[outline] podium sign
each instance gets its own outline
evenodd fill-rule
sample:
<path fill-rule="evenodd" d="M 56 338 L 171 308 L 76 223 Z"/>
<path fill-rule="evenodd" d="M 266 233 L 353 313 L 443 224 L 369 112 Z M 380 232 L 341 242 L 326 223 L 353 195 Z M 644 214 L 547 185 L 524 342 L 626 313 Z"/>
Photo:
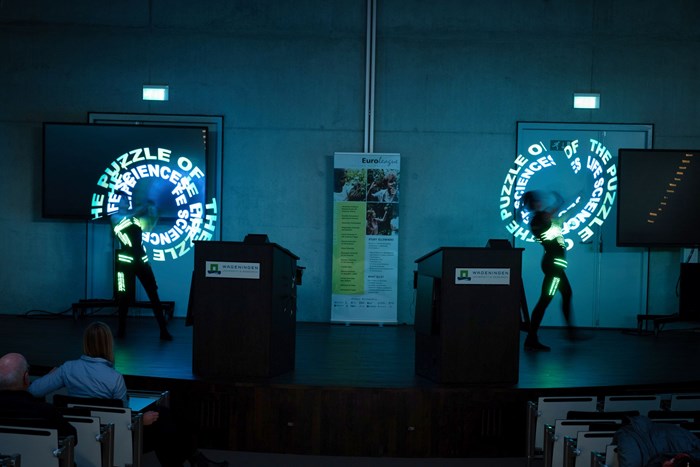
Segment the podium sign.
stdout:
<path fill-rule="evenodd" d="M 517 383 L 519 371 L 521 275 L 522 249 L 463 248 L 442 247 L 416 260 L 417 266 L 416 284 L 417 290 L 415 324 L 416 339 L 415 356 L 416 373 L 435 381 L 445 383 Z"/>
<path fill-rule="evenodd" d="M 204 378 L 270 377 L 294 370 L 295 352 L 296 304 L 296 263 L 299 258 L 275 243 L 257 244 L 238 242 L 195 242 L 195 262 L 190 297 L 189 321 L 193 326 L 193 373 Z"/>

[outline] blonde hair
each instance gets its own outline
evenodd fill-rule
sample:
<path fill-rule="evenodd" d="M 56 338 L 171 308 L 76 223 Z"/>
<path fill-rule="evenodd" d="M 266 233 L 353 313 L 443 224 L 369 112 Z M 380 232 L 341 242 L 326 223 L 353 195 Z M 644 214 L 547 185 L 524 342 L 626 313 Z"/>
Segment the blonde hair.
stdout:
<path fill-rule="evenodd" d="M 89 357 L 102 358 L 114 363 L 113 337 L 110 327 L 104 323 L 97 321 L 88 325 L 83 334 L 83 353 Z"/>

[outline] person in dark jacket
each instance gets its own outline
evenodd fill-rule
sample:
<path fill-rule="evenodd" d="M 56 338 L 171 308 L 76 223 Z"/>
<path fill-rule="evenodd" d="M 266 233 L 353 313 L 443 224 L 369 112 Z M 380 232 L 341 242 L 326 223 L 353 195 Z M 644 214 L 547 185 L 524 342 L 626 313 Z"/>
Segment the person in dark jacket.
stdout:
<path fill-rule="evenodd" d="M 629 423 L 618 430 L 613 437 L 613 443 L 617 445 L 616 451 L 618 456 L 618 467 L 661 467 L 668 461 L 681 454 L 689 461 L 697 462 L 700 458 L 700 439 L 689 431 L 675 424 L 665 423 L 654 421 L 644 416 L 637 416 L 631 418 Z M 695 465 L 693 462 L 686 462 L 685 465 Z M 677 461 L 672 465 L 684 465 Z"/>
<path fill-rule="evenodd" d="M 74 436 L 77 444 L 77 435 L 76 430 L 60 413 L 57 408 L 41 399 L 36 398 L 26 390 L 30 385 L 29 376 L 29 366 L 25 357 L 18 353 L 8 353 L 0 358 L 0 418 L 7 420 L 17 419 L 17 420 L 41 422 L 43 427 L 56 428 L 60 438 L 70 435 Z"/>

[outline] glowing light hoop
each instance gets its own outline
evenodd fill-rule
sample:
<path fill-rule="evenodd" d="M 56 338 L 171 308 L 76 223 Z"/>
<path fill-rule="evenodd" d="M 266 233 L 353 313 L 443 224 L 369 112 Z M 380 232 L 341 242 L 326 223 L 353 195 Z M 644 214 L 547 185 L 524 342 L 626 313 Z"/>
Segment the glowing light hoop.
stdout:
<path fill-rule="evenodd" d="M 123 191 L 131 195 L 139 182 L 154 178 L 168 182 L 159 189 L 170 188 L 169 193 L 164 193 L 172 197 L 177 207 L 177 216 L 169 227 L 143 233 L 142 241 L 151 254 L 151 259 L 155 261 L 164 261 L 175 260 L 184 256 L 192 250 L 193 242 L 197 240 L 211 240 L 214 236 L 218 214 L 218 208 L 215 197 L 208 202 L 192 180 L 205 178 L 205 173 L 186 156 L 173 156 L 172 151 L 166 148 L 158 148 L 154 151 L 149 148 L 136 148 L 121 155 L 107 166 L 96 182 L 97 190 L 92 194 L 91 203 L 92 220 L 96 220 L 117 213 L 120 196 L 114 191 Z"/>
<path fill-rule="evenodd" d="M 586 242 L 595 234 L 594 229 L 600 228 L 608 217 L 615 202 L 617 189 L 617 170 L 610 152 L 601 142 L 591 138 L 582 146 L 578 139 L 568 142 L 562 151 L 552 151 L 542 142 L 530 145 L 525 155 L 520 154 L 515 158 L 513 167 L 508 170 L 501 189 L 499 207 L 500 218 L 506 230 L 517 239 L 531 243 L 535 240 L 528 227 L 529 218 L 528 213 L 521 204 L 522 195 L 538 184 L 532 181 L 547 173 L 556 172 L 561 182 L 568 177 L 572 182 L 572 186 L 556 187 L 555 191 L 579 194 L 565 199 L 566 203 L 556 216 L 565 217 L 562 227 L 568 249 L 573 248 L 574 242 L 571 237 L 578 237 L 581 242 Z"/>

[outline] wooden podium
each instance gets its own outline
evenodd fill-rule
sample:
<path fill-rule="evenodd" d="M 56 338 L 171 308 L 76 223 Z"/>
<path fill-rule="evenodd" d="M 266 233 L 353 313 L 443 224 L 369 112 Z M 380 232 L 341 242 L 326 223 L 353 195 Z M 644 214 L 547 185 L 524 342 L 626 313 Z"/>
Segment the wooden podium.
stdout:
<path fill-rule="evenodd" d="M 195 256 L 187 323 L 193 325 L 193 372 L 200 377 L 211 379 L 227 379 L 243 377 L 269 377 L 293 371 L 295 362 L 296 299 L 297 256 L 274 243 L 198 241 L 195 245 Z"/>
<path fill-rule="evenodd" d="M 442 247 L 416 260 L 417 265 L 416 282 L 417 291 L 415 321 L 415 368 L 417 374 L 441 383 L 478 383 L 517 384 L 519 372 L 520 324 L 522 248 L 510 248 L 506 249 L 484 248 Z"/>

